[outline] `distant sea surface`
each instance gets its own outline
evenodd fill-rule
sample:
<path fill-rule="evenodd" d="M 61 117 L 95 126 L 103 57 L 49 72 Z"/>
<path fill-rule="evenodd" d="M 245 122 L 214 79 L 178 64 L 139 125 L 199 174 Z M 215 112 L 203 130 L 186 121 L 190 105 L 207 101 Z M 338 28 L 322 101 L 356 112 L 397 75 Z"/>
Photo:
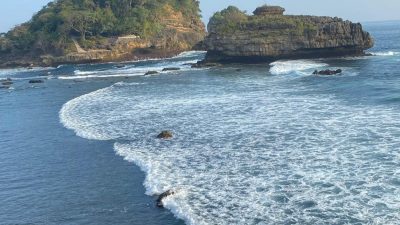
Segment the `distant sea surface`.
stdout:
<path fill-rule="evenodd" d="M 162 225 L 245 224 L 355 224 L 400 224 L 400 22 L 375 22 L 364 24 L 364 28 L 372 34 L 376 41 L 375 48 L 368 50 L 373 56 L 306 60 L 291 60 L 255 65 L 231 65 L 218 68 L 194 69 L 187 65 L 203 58 L 205 52 L 186 52 L 174 58 L 117 64 L 67 65 L 51 68 L 16 69 L 0 70 L 0 80 L 9 77 L 15 82 L 10 89 L 0 89 L 0 224 L 158 224 Z M 166 210 L 155 207 L 155 195 L 172 189 L 177 193 L 165 199 Z M 336 76 L 319 76 L 311 75 L 314 70 L 342 68 L 343 73 Z M 161 130 L 172 130 L 175 136 L 172 140 L 164 141 L 154 138 Z M 161 71 L 164 67 L 180 67 L 181 71 L 171 71 L 149 76 L 142 75 L 149 70 Z M 44 84 L 28 84 L 29 79 L 45 79 Z"/>

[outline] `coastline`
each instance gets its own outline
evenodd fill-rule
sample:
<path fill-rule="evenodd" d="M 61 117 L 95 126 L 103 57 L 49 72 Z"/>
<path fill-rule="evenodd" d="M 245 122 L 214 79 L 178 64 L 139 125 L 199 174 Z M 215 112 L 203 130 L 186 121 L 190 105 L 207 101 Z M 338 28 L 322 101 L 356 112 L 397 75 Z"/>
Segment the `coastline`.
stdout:
<path fill-rule="evenodd" d="M 4 58 L 5 63 L 0 63 L 0 69 L 28 68 L 39 67 L 57 67 L 61 65 L 69 65 L 92 64 L 115 63 L 132 63 L 142 61 L 153 60 L 166 59 L 171 58 L 177 56 L 182 53 L 187 52 L 183 50 L 176 51 L 172 50 L 170 51 L 166 51 L 154 52 L 146 54 L 138 54 L 132 55 L 128 57 L 118 58 L 105 60 L 99 59 L 94 59 L 70 61 L 60 61 L 52 63 L 45 63 L 39 59 L 35 60 L 29 60 L 23 61 L 25 60 L 8 61 Z"/>
<path fill-rule="evenodd" d="M 134 224 L 139 219 L 138 225 L 157 217 L 151 224 L 184 224 L 183 221 L 175 219 L 174 215 L 184 219 L 187 224 L 200 224 L 208 219 L 210 224 L 220 219 L 221 224 L 235 224 L 240 219 L 236 216 L 223 218 L 215 205 L 217 199 L 229 199 L 224 202 L 229 204 L 236 199 L 234 195 L 230 196 L 230 190 L 219 192 L 224 189 L 217 188 L 221 183 L 213 183 L 205 190 L 200 189 L 208 185 L 202 182 L 213 179 L 207 179 L 191 180 L 193 176 L 184 177 L 191 169 L 196 168 L 196 164 L 192 164 L 189 160 L 186 169 L 181 167 L 170 170 L 158 170 L 167 172 L 163 174 L 149 174 L 154 171 L 149 170 L 145 173 L 141 172 L 145 167 L 138 167 L 126 162 L 122 163 L 130 168 L 122 176 L 114 161 L 121 161 L 121 157 L 115 157 L 115 154 L 123 155 L 125 160 L 135 162 L 139 165 L 141 160 L 152 159 L 141 162 L 168 167 L 178 161 L 180 166 L 184 165 L 184 156 L 189 152 L 193 153 L 194 159 L 198 160 L 198 149 L 202 149 L 202 154 L 207 157 L 226 151 L 220 156 L 210 158 L 215 161 L 227 155 L 242 154 L 243 152 L 227 148 L 218 149 L 208 148 L 203 149 L 205 143 L 216 141 L 213 146 L 222 146 L 226 143 L 236 143 L 237 137 L 242 137 L 243 133 L 238 133 L 232 140 L 228 139 L 231 135 L 218 138 L 214 135 L 220 135 L 219 131 L 227 128 L 204 132 L 198 129 L 193 131 L 187 130 L 188 126 L 183 127 L 181 122 L 177 120 L 175 125 L 167 126 L 162 123 L 145 123 L 138 127 L 134 122 L 144 122 L 137 119 L 135 115 L 146 115 L 147 110 L 139 110 L 135 114 L 136 103 L 141 103 L 141 107 L 148 105 L 149 109 L 163 107 L 162 116 L 166 112 L 172 118 L 181 118 L 189 122 L 198 116 L 204 115 L 204 119 L 197 119 L 194 124 L 195 126 L 202 121 L 211 118 L 215 115 L 215 111 L 207 115 L 207 111 L 193 116 L 189 113 L 207 109 L 206 104 L 210 103 L 210 106 L 214 106 L 216 111 L 224 109 L 227 105 L 229 110 L 218 114 L 235 118 L 239 115 L 235 112 L 251 113 L 255 109 L 263 109 L 255 111 L 261 116 L 268 112 L 269 116 L 263 117 L 267 121 L 272 118 L 261 130 L 255 133 L 259 134 L 271 128 L 271 124 L 280 121 L 284 126 L 272 126 L 278 129 L 266 135 L 268 139 L 263 143 L 267 145 L 274 142 L 274 134 L 281 134 L 286 128 L 288 115 L 296 122 L 304 124 L 304 129 L 294 132 L 296 136 L 300 134 L 316 121 L 322 121 L 326 126 L 326 130 L 309 130 L 310 137 L 332 131 L 332 125 L 326 116 L 330 117 L 340 114 L 344 116 L 336 118 L 332 121 L 342 121 L 346 124 L 339 123 L 334 131 L 349 131 L 352 137 L 361 137 L 364 133 L 357 133 L 364 127 L 374 128 L 378 130 L 372 130 L 373 134 L 380 135 L 381 123 L 375 119 L 384 114 L 392 124 L 398 111 L 390 110 L 390 108 L 398 106 L 398 98 L 392 95 L 397 87 L 387 86 L 389 90 L 382 96 L 380 81 L 383 75 L 385 79 L 394 79 L 393 84 L 397 78 L 396 74 L 399 58 L 399 48 L 379 43 L 381 44 L 371 51 L 374 57 L 352 58 L 335 58 L 331 59 L 288 61 L 278 62 L 266 73 L 267 64 L 263 66 L 245 65 L 240 64 L 240 69 L 229 67 L 207 70 L 198 70 L 181 72 L 157 76 L 129 78 L 122 76 L 118 78 L 108 77 L 62 81 L 49 79 L 42 85 L 37 85 L 25 88 L 19 87 L 20 81 L 16 80 L 16 90 L 10 90 L 13 94 L 2 92 L 0 96 L 8 101 L 0 101 L 4 110 L 2 114 L 6 115 L 7 126 L 5 130 L 0 130 L 3 138 L 2 142 L 8 147 L 5 161 L 15 161 L 22 164 L 21 168 L 17 168 L 21 174 L 27 171 L 27 168 L 40 168 L 44 165 L 51 165 L 52 169 L 45 168 L 40 171 L 50 171 L 42 175 L 31 173 L 26 182 L 30 182 L 38 176 L 38 183 L 22 183 L 18 186 L 16 198 L 10 198 L 4 190 L 0 189 L 0 194 L 6 196 L 6 206 L 20 203 L 30 196 L 40 196 L 34 199 L 35 205 L 30 208 L 45 206 L 46 201 L 55 199 L 55 193 L 59 194 L 61 190 L 66 192 L 63 196 L 74 196 L 71 202 L 55 202 L 63 207 L 54 209 L 47 212 L 48 218 L 39 220 L 35 215 L 45 213 L 32 210 L 27 213 L 10 211 L 15 215 L 23 214 L 28 216 L 23 222 L 51 223 L 58 224 L 76 223 L 80 221 L 96 224 L 108 224 L 112 222 L 112 215 L 121 214 L 127 224 Z M 262 169 L 258 171 L 274 171 L 282 169 L 282 182 L 287 183 L 288 171 L 292 176 L 289 182 L 296 178 L 301 182 L 311 182 L 310 186 L 302 187 L 309 191 L 297 193 L 295 197 L 281 198 L 286 194 L 278 191 L 274 196 L 267 197 L 268 204 L 273 204 L 274 209 L 281 209 L 281 202 L 290 207 L 291 214 L 277 218 L 280 222 L 289 217 L 306 224 L 309 219 L 320 219 L 321 223 L 336 220 L 351 223 L 355 220 L 350 220 L 346 215 L 353 212 L 353 207 L 340 207 L 337 214 L 332 215 L 327 211 L 321 210 L 319 215 L 307 214 L 308 210 L 330 209 L 335 210 L 335 206 L 324 200 L 329 196 L 329 190 L 322 195 L 313 195 L 324 189 L 338 185 L 335 179 L 325 179 L 328 185 L 319 186 L 321 183 L 313 183 L 313 170 L 315 155 L 310 154 L 307 163 L 302 160 L 299 165 L 306 165 L 305 169 L 310 169 L 307 173 L 303 172 L 304 176 L 300 177 L 281 167 L 281 164 L 273 165 L 274 161 L 282 160 L 286 161 L 288 159 L 279 157 L 275 160 L 261 162 L 257 165 L 268 165 L 272 162 L 271 169 Z M 107 124 L 114 115 L 123 115 L 128 116 L 127 120 L 120 118 L 115 121 L 128 121 L 128 124 L 135 124 L 131 127 L 124 127 L 124 123 L 115 124 L 121 133 L 120 134 L 123 144 L 116 147 L 129 148 L 124 154 L 114 148 L 110 141 L 90 141 L 79 138 L 64 138 L 63 133 L 66 133 L 68 137 L 77 136 L 71 131 L 65 132 L 68 129 L 54 129 L 44 126 L 47 122 L 62 128 L 53 114 L 59 110 L 67 101 L 109 86 L 115 83 L 113 93 L 113 100 L 99 96 L 89 101 L 80 102 L 83 110 L 89 105 L 98 110 L 92 113 L 79 110 L 75 112 L 85 112 L 84 115 L 75 114 L 81 121 L 84 126 L 87 121 L 86 127 L 104 127 L 103 131 L 108 132 L 113 130 L 113 124 Z M 152 211 L 155 199 L 144 195 L 143 180 L 146 176 L 146 193 L 150 195 L 160 193 L 164 188 L 187 187 L 186 194 L 192 198 L 188 205 L 184 196 L 177 196 L 167 200 L 166 207 L 170 210 L 163 210 L 155 209 L 155 215 Z M 181 148 L 182 145 L 176 145 L 158 146 L 151 148 L 152 134 L 162 129 L 173 129 L 178 133 L 176 142 L 187 144 L 188 149 Z M 371 138 L 370 141 L 374 143 L 373 148 L 363 148 L 359 151 L 349 151 L 350 156 L 358 155 L 363 158 L 363 162 L 353 158 L 351 162 L 361 165 L 366 161 L 375 165 L 384 164 L 388 161 L 376 161 L 377 157 L 365 158 L 366 154 L 377 154 L 382 148 L 378 139 Z M 69 74 L 73 78 L 73 71 L 78 68 L 85 72 L 91 71 L 95 74 L 103 73 L 105 68 L 109 68 L 116 72 L 129 71 L 130 67 L 119 70 L 115 65 L 96 65 L 81 67 L 66 65 L 59 69 L 62 75 Z M 94 180 L 97 176 L 101 182 L 108 183 L 108 185 L 87 184 L 83 191 L 70 186 L 72 182 L 65 182 L 63 189 L 57 189 L 57 175 L 61 173 L 64 177 L 70 173 L 74 175 L 72 177 L 78 181 L 82 180 L 86 182 Z M 390 221 L 390 215 L 393 219 L 399 215 L 394 211 L 384 208 L 386 217 L 373 209 L 369 208 L 375 217 L 370 214 L 355 218 L 358 222 L 371 223 L 377 220 Z M 344 73 L 338 76 L 328 77 L 310 75 L 315 68 L 344 68 Z M 273 152 L 275 148 L 287 149 L 286 141 L 284 145 L 272 146 L 259 146 L 268 151 L 254 152 L 246 156 L 255 155 L 254 159 L 250 160 L 250 165 L 258 159 L 266 159 L 273 155 L 267 155 L 259 158 L 259 154 Z M 311 152 L 299 147 L 296 142 L 289 142 L 290 146 L 297 151 L 287 151 L 287 157 L 294 157 L 292 162 L 297 162 L 296 154 L 301 154 L 300 159 Z M 28 197 L 24 196 L 27 187 L 34 189 L 39 183 L 48 183 L 45 190 L 40 189 L 40 194 L 27 193 Z M 344 132 L 333 135 L 321 136 L 322 139 L 326 138 L 334 143 L 338 143 L 338 140 L 347 138 Z M 253 211 L 266 216 L 260 219 L 267 221 L 282 211 L 272 213 L 261 208 Z M 243 198 L 243 202 L 234 202 L 239 205 L 243 203 L 242 209 L 249 209 L 259 198 L 253 199 Z M 132 195 L 146 198 L 145 204 L 135 204 L 134 207 L 125 209 L 126 204 L 133 206 Z M 329 145 L 324 147 L 324 142 L 318 143 L 313 141 L 318 148 L 312 149 L 316 153 L 321 153 L 325 155 L 324 149 L 329 151 Z M 332 158 L 326 158 L 326 162 L 345 173 L 354 169 L 350 167 L 335 167 L 334 161 L 330 164 Z M 183 65 L 182 60 L 166 60 L 162 66 Z M 215 163 L 217 165 L 226 165 L 227 167 L 222 177 L 232 169 L 232 161 Z M 111 207 L 97 209 L 96 204 L 102 204 L 104 200 L 114 203 Z M 345 152 L 341 157 L 347 158 L 348 145 L 343 143 L 337 146 Z M 64 139 L 74 141 L 75 145 L 65 151 Z M 357 185 L 357 189 L 368 191 L 373 191 L 363 184 L 356 182 L 352 185 Z M 204 137 L 203 134 L 211 134 L 210 139 L 197 145 L 192 145 Z M 208 193 L 217 194 L 206 203 L 202 202 L 202 196 L 207 196 Z M 21 220 L 17 221 L 8 215 L 12 215 L 7 211 L 6 220 L 12 223 L 21 223 Z M 28 156 L 34 158 L 38 165 L 26 164 Z M 25 98 L 17 99 L 6 99 L 6 97 L 15 96 L 16 94 L 25 95 Z M 180 108 L 176 112 L 182 112 L 187 118 L 171 114 L 176 108 Z M 361 196 L 355 194 L 350 197 L 354 199 L 353 203 L 358 204 Z M 136 126 L 140 133 L 134 133 L 138 139 L 129 138 Z M 384 192 L 385 201 L 391 204 L 390 193 Z M 98 117 L 101 121 L 89 121 L 87 115 Z M 147 64 L 159 68 L 161 60 L 156 63 L 145 63 L 137 65 Z M 150 122 L 161 118 L 150 113 Z M 209 165 L 208 161 L 199 160 L 201 167 Z M 324 172 L 334 178 L 337 174 L 331 174 L 333 170 L 329 169 Z M 398 185 L 398 180 L 389 180 L 393 183 L 383 183 L 387 185 Z M 254 183 L 250 186 L 262 188 L 264 183 Z M 271 185 L 279 185 L 279 182 L 267 182 L 272 179 L 262 180 Z M 158 100 L 151 95 L 159 91 L 161 95 Z M 63 160 L 69 161 L 58 168 L 56 164 Z M 95 168 L 91 173 L 86 174 L 87 166 Z M 243 122 L 249 123 L 252 116 L 238 117 L 247 119 Z M 379 171 L 380 167 L 375 167 L 377 174 L 386 174 L 385 171 Z M 14 159 L 14 153 L 22 150 L 24 152 Z M 295 126 L 286 130 L 288 133 L 299 128 Z M 39 127 L 39 131 L 27 129 L 25 127 Z M 25 137 L 16 135 L 20 131 L 26 132 Z M 58 143 L 61 149 L 48 148 Z M 173 174 L 173 171 L 183 170 L 184 174 Z M 360 129 L 346 129 L 350 126 L 360 126 Z M 126 144 L 124 140 L 134 140 L 132 145 Z M 264 176 L 269 178 L 275 176 L 275 172 Z M 6 178 L 7 185 L 12 184 L 13 180 Z M 340 202 L 345 205 L 348 200 L 340 198 Z M 234 215 L 242 215 L 240 209 L 235 211 Z M 97 99 L 97 103 L 107 103 L 104 105 L 97 105 L 92 102 Z M 303 103 L 314 103 L 319 103 L 308 107 Z M 321 124 L 313 124 L 315 129 L 321 128 Z M 124 109 L 118 107 L 125 103 L 128 107 Z M 239 129 L 234 129 L 228 134 L 237 133 Z M 382 152 L 383 156 L 389 155 L 393 152 Z M 194 174 L 201 174 L 207 171 L 199 170 Z M 358 141 L 351 144 L 363 147 Z M 129 201 L 115 202 L 125 198 L 126 196 Z M 313 114 L 315 109 L 321 110 L 321 113 Z M 239 142 L 239 149 L 247 147 Z M 257 217 L 253 215 L 249 215 L 249 221 Z M 191 108 L 185 108 L 189 105 L 202 106 Z M 348 177 L 344 179 L 359 179 L 355 176 Z M 212 209 L 213 214 L 202 214 Z M 62 101 L 58 101 L 64 95 L 69 95 Z M 9 166 L 5 165 L 6 171 L 12 171 Z M 85 210 L 81 215 L 79 211 L 82 206 Z M 204 128 L 208 129 L 210 123 L 206 122 Z M 114 190 L 125 186 L 124 191 Z M 378 37 L 387 36 L 383 31 Z M 173 90 L 179 90 L 180 93 L 172 94 Z M 367 209 L 365 205 L 360 204 L 360 208 Z M 97 114 L 103 109 L 106 114 Z M 302 123 L 304 118 L 308 118 L 307 123 Z M 214 178 L 215 173 L 210 173 L 210 178 Z M 339 180 L 343 180 L 343 175 L 338 175 Z M 74 213 L 74 215 L 67 215 L 67 211 Z M 186 101 L 187 96 L 191 96 L 190 101 Z M 92 143 L 89 147 L 82 143 Z M 49 161 L 45 157 L 55 157 Z M 216 142 L 222 138 L 224 143 Z M 131 176 L 135 177 L 135 181 L 130 180 Z M 387 151 L 397 149 L 389 147 Z M 249 101 L 256 101 L 251 104 L 247 105 Z M 257 142 L 246 141 L 246 143 L 259 143 Z M 258 127 L 251 126 L 252 131 Z M 363 181 L 365 177 L 360 177 L 359 180 Z M 372 114 L 364 114 L 372 110 Z M 49 133 L 42 134 L 45 129 Z M 143 138 L 147 140 L 143 142 L 139 140 Z M 139 186 L 131 186 L 132 182 Z M 318 171 L 325 168 L 317 167 Z M 263 103 L 262 99 L 270 101 Z M 51 200 L 49 206 L 54 206 Z M 338 138 L 331 140 L 327 137 Z M 392 143 L 397 144 L 396 138 Z M 149 207 L 152 212 L 148 215 Z M 285 94 L 279 98 L 278 94 Z M 8 112 L 15 111 L 15 115 Z M 297 114 L 290 114 L 296 110 Z M 29 146 L 32 141 L 34 147 Z M 215 172 L 221 171 L 219 167 Z M 311 193 L 312 195 L 307 195 L 303 193 Z M 55 172 L 55 167 L 60 170 Z M 62 70 L 67 67 L 70 70 Z M 300 114 L 300 117 L 292 117 Z M 32 152 L 26 150 L 32 148 Z M 249 187 L 243 184 L 243 188 Z M 104 97 L 110 96 L 105 93 Z M 248 138 L 255 136 L 251 134 Z M 134 221 L 131 214 L 135 216 Z M 237 159 L 242 160 L 243 156 Z M 345 189 L 346 192 L 352 189 Z M 79 203 L 76 199 L 82 200 Z M 240 107 L 236 109 L 230 107 Z M 259 119 L 255 122 L 263 121 Z M 288 140 L 293 140 L 290 136 Z M 50 145 L 45 143 L 50 141 Z M 235 181 L 234 185 L 239 184 Z M 366 80 L 370 81 L 364 84 Z M 19 108 L 16 103 L 20 104 Z M 316 151 L 320 149 L 322 152 Z M 250 148 L 249 151 L 255 148 Z M 155 182 L 160 182 L 160 185 Z"/>
<path fill-rule="evenodd" d="M 0 197 L 5 201 L 0 207 L 0 220 L 8 224 L 32 223 L 37 224 L 108 224 L 112 223 L 142 225 L 144 220 L 153 224 L 166 225 L 183 225 L 182 221 L 178 220 L 167 210 L 161 210 L 156 207 L 154 198 L 146 195 L 143 185 L 144 173 L 135 165 L 126 161 L 115 153 L 111 142 L 89 140 L 76 136 L 74 132 L 65 128 L 59 121 L 58 112 L 64 103 L 76 97 L 111 85 L 119 81 L 127 80 L 123 78 L 105 78 L 78 82 L 54 79 L 48 80 L 43 84 L 29 87 L 18 80 L 15 90 L 8 92 L 2 92 L 0 96 L 1 102 L 2 125 L 0 129 L 2 148 L 0 176 L 3 182 L 0 188 Z M 133 80 L 141 78 L 130 78 Z"/>

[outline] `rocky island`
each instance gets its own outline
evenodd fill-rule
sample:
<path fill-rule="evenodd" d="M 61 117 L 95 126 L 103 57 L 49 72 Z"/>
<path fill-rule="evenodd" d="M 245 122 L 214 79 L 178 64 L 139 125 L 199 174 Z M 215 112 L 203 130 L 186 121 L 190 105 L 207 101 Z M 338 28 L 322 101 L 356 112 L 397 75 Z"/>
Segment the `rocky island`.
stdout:
<path fill-rule="evenodd" d="M 30 21 L 20 25 L 0 36 L 0 67 L 33 66 L 53 66 L 61 64 L 120 61 L 168 57 L 192 48 L 195 44 L 204 39 L 206 32 L 200 16 L 199 2 L 195 0 L 89 0 L 82 1 L 68 0 L 57 0 L 50 3 L 32 17 Z"/>
<path fill-rule="evenodd" d="M 242 63 L 267 62 L 274 61 L 280 59 L 315 58 L 337 56 L 354 56 L 363 55 L 365 50 L 370 48 L 375 44 L 369 33 L 363 31 L 361 24 L 343 20 L 339 18 L 312 16 L 306 16 L 284 15 L 285 8 L 277 6 L 269 6 L 265 5 L 256 9 L 253 15 L 249 15 L 235 7 L 231 6 L 220 12 L 215 13 L 208 25 L 208 30 L 209 34 L 201 45 L 207 52 L 204 64 L 213 62 L 224 63 L 238 62 Z"/>

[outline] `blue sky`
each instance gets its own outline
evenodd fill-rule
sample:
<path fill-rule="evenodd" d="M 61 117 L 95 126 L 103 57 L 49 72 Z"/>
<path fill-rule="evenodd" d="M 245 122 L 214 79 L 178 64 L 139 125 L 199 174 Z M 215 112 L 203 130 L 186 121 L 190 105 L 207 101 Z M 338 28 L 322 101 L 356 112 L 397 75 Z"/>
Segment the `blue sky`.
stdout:
<path fill-rule="evenodd" d="M 267 0 L 200 0 L 203 13 L 203 19 L 205 23 L 213 13 L 230 5 L 234 5 L 244 10 L 251 12 L 258 6 L 266 3 L 274 5 L 279 5 L 285 7 L 287 14 L 305 14 L 318 15 L 337 16 L 357 22 L 391 20 L 400 20 L 400 0 Z M 5 32 L 14 26 L 30 19 L 32 15 L 51 0 L 0 0 L 0 32 Z"/>

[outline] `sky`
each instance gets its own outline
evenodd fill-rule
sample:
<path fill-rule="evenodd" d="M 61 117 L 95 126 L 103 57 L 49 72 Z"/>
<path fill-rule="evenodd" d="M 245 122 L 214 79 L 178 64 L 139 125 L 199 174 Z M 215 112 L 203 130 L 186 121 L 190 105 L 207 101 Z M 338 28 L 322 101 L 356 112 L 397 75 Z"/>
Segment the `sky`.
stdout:
<path fill-rule="evenodd" d="M 217 11 L 225 8 L 230 5 L 234 5 L 250 13 L 253 12 L 256 7 L 264 4 L 279 5 L 286 8 L 286 14 L 318 15 L 323 16 L 336 16 L 356 22 L 381 21 L 386 20 L 400 20 L 400 0 L 200 0 L 202 13 L 204 22 L 207 23 L 209 18 Z M 6 32 L 14 26 L 29 20 L 35 12 L 39 10 L 51 0 L 0 0 L 0 32 Z"/>

